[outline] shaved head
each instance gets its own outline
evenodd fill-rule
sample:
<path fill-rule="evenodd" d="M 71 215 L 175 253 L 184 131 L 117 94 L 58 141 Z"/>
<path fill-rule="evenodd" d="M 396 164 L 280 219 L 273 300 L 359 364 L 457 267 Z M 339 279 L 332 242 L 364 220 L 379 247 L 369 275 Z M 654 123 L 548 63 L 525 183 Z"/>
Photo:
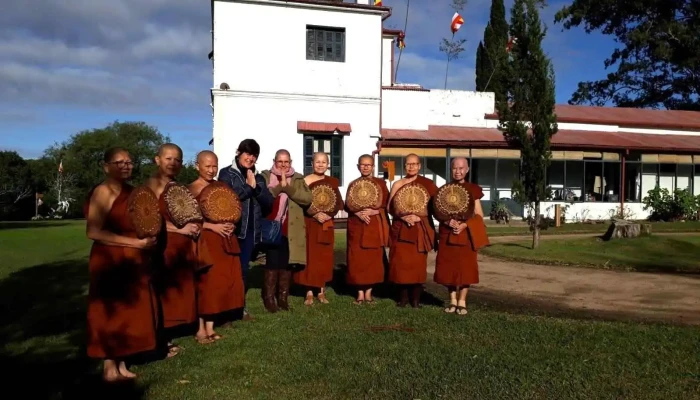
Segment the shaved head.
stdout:
<path fill-rule="evenodd" d="M 462 157 L 452 158 L 451 165 L 453 167 L 458 166 L 462 166 L 467 167 L 468 165 L 466 158 Z"/>
<path fill-rule="evenodd" d="M 181 148 L 177 145 L 173 143 L 166 143 L 159 146 L 157 156 L 162 156 L 165 151 L 168 150 L 175 150 L 179 153 L 181 158 L 183 156 L 183 152 Z"/>
<path fill-rule="evenodd" d="M 405 157 L 405 163 L 413 162 L 417 163 L 420 163 L 420 157 L 416 154 L 415 153 L 411 153 Z"/>
<path fill-rule="evenodd" d="M 279 149 L 275 154 L 275 160 L 281 155 L 285 155 L 290 158 L 291 158 L 291 156 L 288 150 L 284 149 Z"/>
<path fill-rule="evenodd" d="M 362 154 L 358 159 L 358 164 L 361 164 L 364 159 L 366 159 L 373 163 L 374 162 L 374 158 L 371 155 L 367 154 Z"/>
<path fill-rule="evenodd" d="M 216 154 L 213 152 L 209 150 L 205 150 L 200 152 L 199 152 L 196 159 L 197 163 L 202 163 L 205 159 L 210 158 L 212 158 L 218 162 L 218 158 Z"/>
<path fill-rule="evenodd" d="M 328 154 L 324 152 L 315 152 L 313 155 L 312 159 L 315 160 L 320 157 L 322 157 L 322 156 L 326 158 L 327 162 L 331 162 L 330 161 Z"/>

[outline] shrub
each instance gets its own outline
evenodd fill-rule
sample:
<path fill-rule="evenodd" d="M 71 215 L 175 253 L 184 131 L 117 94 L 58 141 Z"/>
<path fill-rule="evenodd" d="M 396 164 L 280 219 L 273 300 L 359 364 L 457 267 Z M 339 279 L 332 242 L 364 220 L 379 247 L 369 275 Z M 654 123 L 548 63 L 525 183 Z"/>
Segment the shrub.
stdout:
<path fill-rule="evenodd" d="M 647 195 L 643 200 L 644 206 L 644 210 L 653 210 L 648 219 L 655 221 L 667 221 L 690 220 L 697 219 L 700 208 L 700 196 L 693 196 L 689 189 L 676 189 L 672 196 L 667 188 L 658 188 L 658 187 L 649 191 Z"/>

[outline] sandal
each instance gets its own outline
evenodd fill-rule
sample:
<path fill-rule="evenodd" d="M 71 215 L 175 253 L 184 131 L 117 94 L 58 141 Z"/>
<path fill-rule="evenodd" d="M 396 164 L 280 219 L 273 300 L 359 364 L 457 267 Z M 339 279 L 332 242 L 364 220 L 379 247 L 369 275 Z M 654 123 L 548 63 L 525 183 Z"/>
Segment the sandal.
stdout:
<path fill-rule="evenodd" d="M 325 304 L 329 304 L 329 302 L 326 297 L 325 294 L 326 293 L 319 293 L 317 297 L 320 303 Z"/>
<path fill-rule="evenodd" d="M 366 301 L 362 300 L 356 300 L 351 304 L 357 305 L 361 305 Z"/>
<path fill-rule="evenodd" d="M 215 341 L 222 339 L 223 339 L 223 336 L 216 333 L 215 334 L 209 335 L 208 338 Z"/>
<path fill-rule="evenodd" d="M 200 337 L 195 336 L 195 339 L 199 344 L 204 345 L 210 344 L 214 342 L 215 341 L 208 336 Z"/>
<path fill-rule="evenodd" d="M 456 314 L 462 316 L 464 316 L 468 314 L 468 312 L 467 307 L 463 306 L 457 306 L 456 309 Z"/>
<path fill-rule="evenodd" d="M 458 306 L 455 304 L 451 304 L 443 310 L 445 311 L 443 312 L 448 313 L 456 313 Z"/>
<path fill-rule="evenodd" d="M 180 350 L 182 350 L 182 348 L 181 347 L 174 344 L 170 344 L 169 346 L 168 344 L 168 353 L 166 357 L 167 358 L 171 358 L 179 354 Z"/>
<path fill-rule="evenodd" d="M 371 300 L 365 300 L 365 303 L 371 305 L 376 304 L 376 301 L 373 299 L 369 299 Z"/>

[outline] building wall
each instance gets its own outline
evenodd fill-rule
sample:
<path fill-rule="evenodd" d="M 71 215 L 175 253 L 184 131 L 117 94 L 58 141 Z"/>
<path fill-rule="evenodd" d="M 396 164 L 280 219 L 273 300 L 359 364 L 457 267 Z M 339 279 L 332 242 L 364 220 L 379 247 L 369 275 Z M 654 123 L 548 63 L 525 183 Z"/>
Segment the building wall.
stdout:
<path fill-rule="evenodd" d="M 303 135 L 297 132 L 297 121 L 329 121 L 350 123 L 353 131 L 343 138 L 343 194 L 348 183 L 360 175 L 356 166 L 359 155 L 372 152 L 376 147 L 379 122 L 379 100 L 361 100 L 338 97 L 286 96 L 281 95 L 261 94 L 255 96 L 228 91 L 214 91 L 214 151 L 219 158 L 222 166 L 230 164 L 240 141 L 246 138 L 254 138 L 261 145 L 261 153 L 256 167 L 261 170 L 270 169 L 275 152 L 280 149 L 286 149 L 291 153 L 294 169 L 303 174 Z"/>
<path fill-rule="evenodd" d="M 600 202 L 573 203 L 557 202 L 543 202 L 541 205 L 541 214 L 548 218 L 554 218 L 555 214 L 555 205 L 560 205 L 566 208 L 565 214 L 566 222 L 582 222 L 592 220 L 608 220 L 612 217 L 620 212 L 620 203 Z M 623 208 L 628 219 L 645 219 L 651 214 L 643 209 L 644 205 L 640 203 L 626 203 Z M 529 209 L 525 209 L 524 217 L 528 215 Z"/>
<path fill-rule="evenodd" d="M 392 86 L 392 79 L 393 68 L 392 62 L 394 55 L 394 50 L 395 46 L 394 37 L 388 36 L 384 36 L 382 40 L 382 86 Z"/>
<path fill-rule="evenodd" d="M 225 81 L 235 91 L 320 95 L 379 99 L 381 82 L 382 32 L 381 14 L 340 8 L 325 10 L 309 8 L 297 4 L 277 2 L 264 3 L 229 1 L 214 1 L 214 89 Z M 346 29 L 345 50 L 345 62 L 306 60 L 306 25 L 330 26 Z"/>
<path fill-rule="evenodd" d="M 474 127 L 486 127 L 485 114 L 494 112 L 495 97 L 493 93 L 484 93 L 467 91 L 439 90 L 422 91 L 408 90 L 384 89 L 382 93 L 382 127 L 386 129 L 410 129 L 425 130 L 430 125 L 440 125 Z"/>

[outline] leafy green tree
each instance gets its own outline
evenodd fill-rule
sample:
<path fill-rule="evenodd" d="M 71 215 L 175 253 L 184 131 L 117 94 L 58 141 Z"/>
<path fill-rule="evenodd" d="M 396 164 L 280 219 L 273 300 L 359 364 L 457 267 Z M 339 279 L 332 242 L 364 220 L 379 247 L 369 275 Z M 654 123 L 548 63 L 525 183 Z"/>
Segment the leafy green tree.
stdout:
<path fill-rule="evenodd" d="M 508 25 L 505 14 L 505 6 L 503 0 L 492 0 L 489 22 L 485 28 L 483 40 L 479 45 L 477 49 L 476 64 L 476 91 L 482 91 L 495 92 L 496 102 L 502 102 L 506 96 L 506 65 L 508 61 L 508 56 L 506 48 L 508 41 Z"/>
<path fill-rule="evenodd" d="M 620 0 L 573 0 L 571 5 L 563 7 L 556 15 L 555 22 L 563 24 L 563 29 L 569 29 L 582 25 L 587 33 L 595 31 L 614 36 L 619 45 L 604 62 L 606 69 L 617 69 L 608 73 L 604 80 L 580 82 L 569 104 L 589 104 L 601 106 L 610 103 L 623 107 L 658 108 L 681 110 L 700 110 L 700 6 L 697 0 L 648 0 L 642 1 Z"/>
<path fill-rule="evenodd" d="M 531 220 L 533 235 L 533 249 L 539 246 L 540 227 L 540 203 L 546 200 L 550 193 L 546 185 L 546 171 L 551 159 L 551 139 L 558 129 L 554 112 L 555 98 L 554 73 L 552 63 L 545 55 L 542 49 L 542 42 L 546 34 L 546 29 L 542 26 L 537 6 L 537 0 L 515 0 L 511 13 L 510 35 L 517 38 L 508 61 L 507 73 L 508 79 L 506 101 L 497 104 L 500 119 L 499 124 L 508 143 L 521 151 L 521 179 L 514 183 L 513 190 L 517 200 L 529 206 L 534 214 Z"/>
<path fill-rule="evenodd" d="M 35 193 L 31 174 L 31 170 L 27 162 L 15 151 L 0 151 L 0 219 L 19 219 L 26 217 L 25 212 L 27 204 L 31 205 Z"/>

